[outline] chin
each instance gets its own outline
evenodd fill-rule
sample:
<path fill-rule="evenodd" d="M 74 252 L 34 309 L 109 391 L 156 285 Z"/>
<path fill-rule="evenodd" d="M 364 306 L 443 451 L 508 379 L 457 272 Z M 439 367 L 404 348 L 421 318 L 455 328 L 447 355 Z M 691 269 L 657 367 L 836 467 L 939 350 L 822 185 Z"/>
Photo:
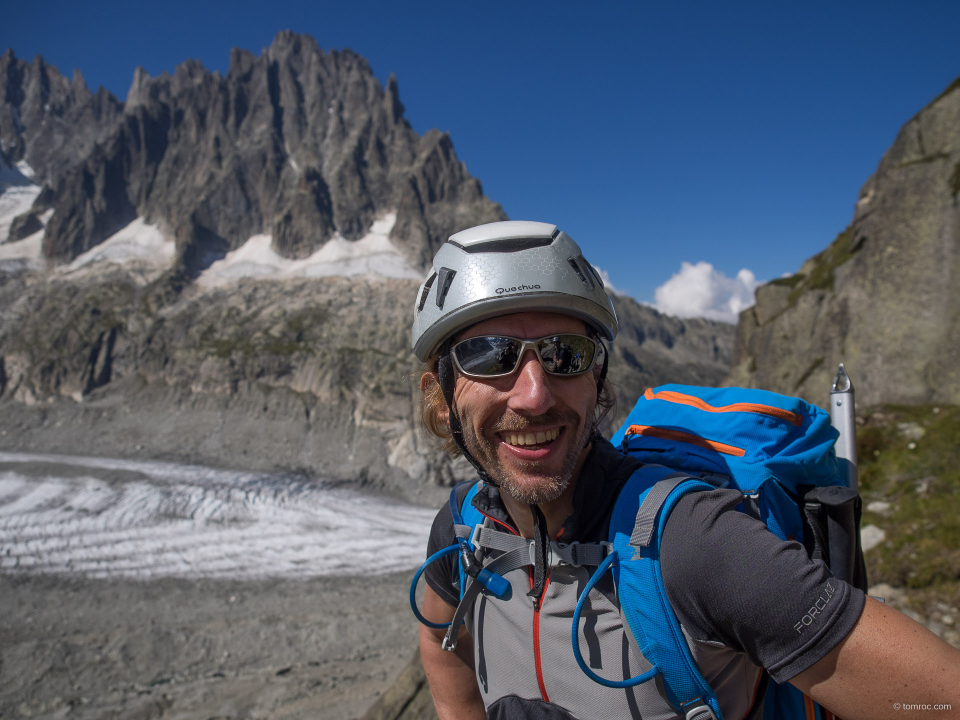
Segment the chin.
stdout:
<path fill-rule="evenodd" d="M 550 502 L 560 497 L 569 485 L 569 479 L 558 475 L 550 476 L 519 476 L 509 473 L 503 473 L 497 480 L 499 486 L 502 491 L 507 493 L 517 501 L 526 504 L 541 504 Z"/>

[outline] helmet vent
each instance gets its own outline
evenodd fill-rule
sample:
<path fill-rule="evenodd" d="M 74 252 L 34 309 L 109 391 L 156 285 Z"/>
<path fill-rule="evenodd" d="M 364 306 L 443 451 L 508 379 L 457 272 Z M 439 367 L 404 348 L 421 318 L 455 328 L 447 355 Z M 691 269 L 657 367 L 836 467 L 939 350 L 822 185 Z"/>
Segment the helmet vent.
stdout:
<path fill-rule="evenodd" d="M 592 273 L 599 283 L 601 288 L 605 288 L 605 284 L 602 278 L 596 268 L 591 265 L 592 264 L 587 263 Z"/>
<path fill-rule="evenodd" d="M 442 309 L 445 299 L 457 271 L 442 266 L 438 273 L 438 289 L 436 297 L 436 303 L 438 308 Z"/>
<path fill-rule="evenodd" d="M 418 312 L 422 311 L 431 288 L 434 282 L 437 277 L 437 273 L 433 273 L 425 282 L 418 305 Z"/>
<path fill-rule="evenodd" d="M 517 238 L 493 240 L 463 245 L 451 240 L 447 242 L 469 253 L 489 253 L 493 252 L 508 253 L 548 246 L 553 242 L 553 238 L 544 238 Z"/>
<path fill-rule="evenodd" d="M 594 290 L 594 284 L 591 272 L 583 267 L 583 263 L 582 256 L 568 258 L 568 262 L 580 279 L 590 290 Z"/>

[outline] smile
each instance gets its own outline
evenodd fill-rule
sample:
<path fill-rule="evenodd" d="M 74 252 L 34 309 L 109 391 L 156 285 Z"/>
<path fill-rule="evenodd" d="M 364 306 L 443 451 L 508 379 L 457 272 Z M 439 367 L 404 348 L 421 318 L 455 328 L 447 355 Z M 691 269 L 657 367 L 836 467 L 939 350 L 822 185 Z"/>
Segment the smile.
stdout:
<path fill-rule="evenodd" d="M 512 446 L 524 446 L 543 445 L 551 443 L 558 437 L 562 430 L 562 427 L 548 430 L 532 432 L 505 432 L 499 434 L 502 440 L 506 443 Z"/>

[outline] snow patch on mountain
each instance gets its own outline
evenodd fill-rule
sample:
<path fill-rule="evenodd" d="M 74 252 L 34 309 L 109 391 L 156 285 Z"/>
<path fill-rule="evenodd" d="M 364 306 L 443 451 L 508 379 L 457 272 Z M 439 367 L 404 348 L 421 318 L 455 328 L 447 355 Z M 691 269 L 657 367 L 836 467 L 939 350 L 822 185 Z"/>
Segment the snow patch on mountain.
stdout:
<path fill-rule="evenodd" d="M 388 236 L 396 220 L 396 213 L 390 213 L 372 224 L 368 233 L 358 241 L 349 241 L 337 234 L 309 257 L 299 260 L 283 258 L 273 250 L 271 235 L 254 235 L 242 246 L 209 266 L 197 279 L 197 284 L 209 287 L 223 285 L 237 278 L 256 277 L 266 279 L 341 276 L 375 276 L 422 280 L 422 274 L 410 266 Z"/>
<path fill-rule="evenodd" d="M 4 272 L 28 270 L 36 270 L 41 267 L 42 243 L 44 231 L 40 230 L 24 239 L 13 243 L 0 244 L 0 272 Z"/>
<path fill-rule="evenodd" d="M 7 242 L 11 224 L 17 216 L 29 210 L 41 191 L 41 187 L 35 184 L 32 179 L 34 175 L 32 168 L 24 161 L 20 161 L 14 168 L 6 164 L 0 156 L 0 245 Z"/>
<path fill-rule="evenodd" d="M 175 242 L 164 237 L 157 226 L 148 224 L 143 218 L 138 218 L 99 244 L 76 258 L 62 272 L 70 273 L 92 264 L 106 261 L 120 264 L 135 260 L 143 261 L 151 265 L 165 268 L 171 264 L 175 255 Z"/>

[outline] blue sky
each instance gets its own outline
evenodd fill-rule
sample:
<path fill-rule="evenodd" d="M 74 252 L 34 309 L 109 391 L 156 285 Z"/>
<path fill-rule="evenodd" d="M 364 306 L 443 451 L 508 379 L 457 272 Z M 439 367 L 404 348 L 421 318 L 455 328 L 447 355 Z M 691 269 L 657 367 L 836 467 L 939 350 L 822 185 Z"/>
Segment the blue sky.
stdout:
<path fill-rule="evenodd" d="M 324 49 L 349 47 L 366 57 L 382 82 L 395 71 L 410 123 L 421 133 L 433 126 L 450 133 L 460 158 L 512 218 L 554 221 L 581 243 L 589 260 L 608 272 L 614 285 L 646 302 L 685 263 L 707 262 L 730 279 L 745 267 L 764 280 L 797 270 L 805 259 L 825 247 L 850 221 L 857 193 L 902 125 L 960 74 L 960 2 L 783 3 L 625 2 L 594 3 L 192 2 L 171 1 L 152 5 L 114 2 L 8 3 L 1 13 L 0 45 L 29 60 L 38 52 L 67 75 L 79 67 L 92 89 L 102 84 L 123 100 L 137 64 L 154 76 L 190 57 L 225 72 L 231 46 L 260 51 L 281 28 L 313 35 Z"/>

